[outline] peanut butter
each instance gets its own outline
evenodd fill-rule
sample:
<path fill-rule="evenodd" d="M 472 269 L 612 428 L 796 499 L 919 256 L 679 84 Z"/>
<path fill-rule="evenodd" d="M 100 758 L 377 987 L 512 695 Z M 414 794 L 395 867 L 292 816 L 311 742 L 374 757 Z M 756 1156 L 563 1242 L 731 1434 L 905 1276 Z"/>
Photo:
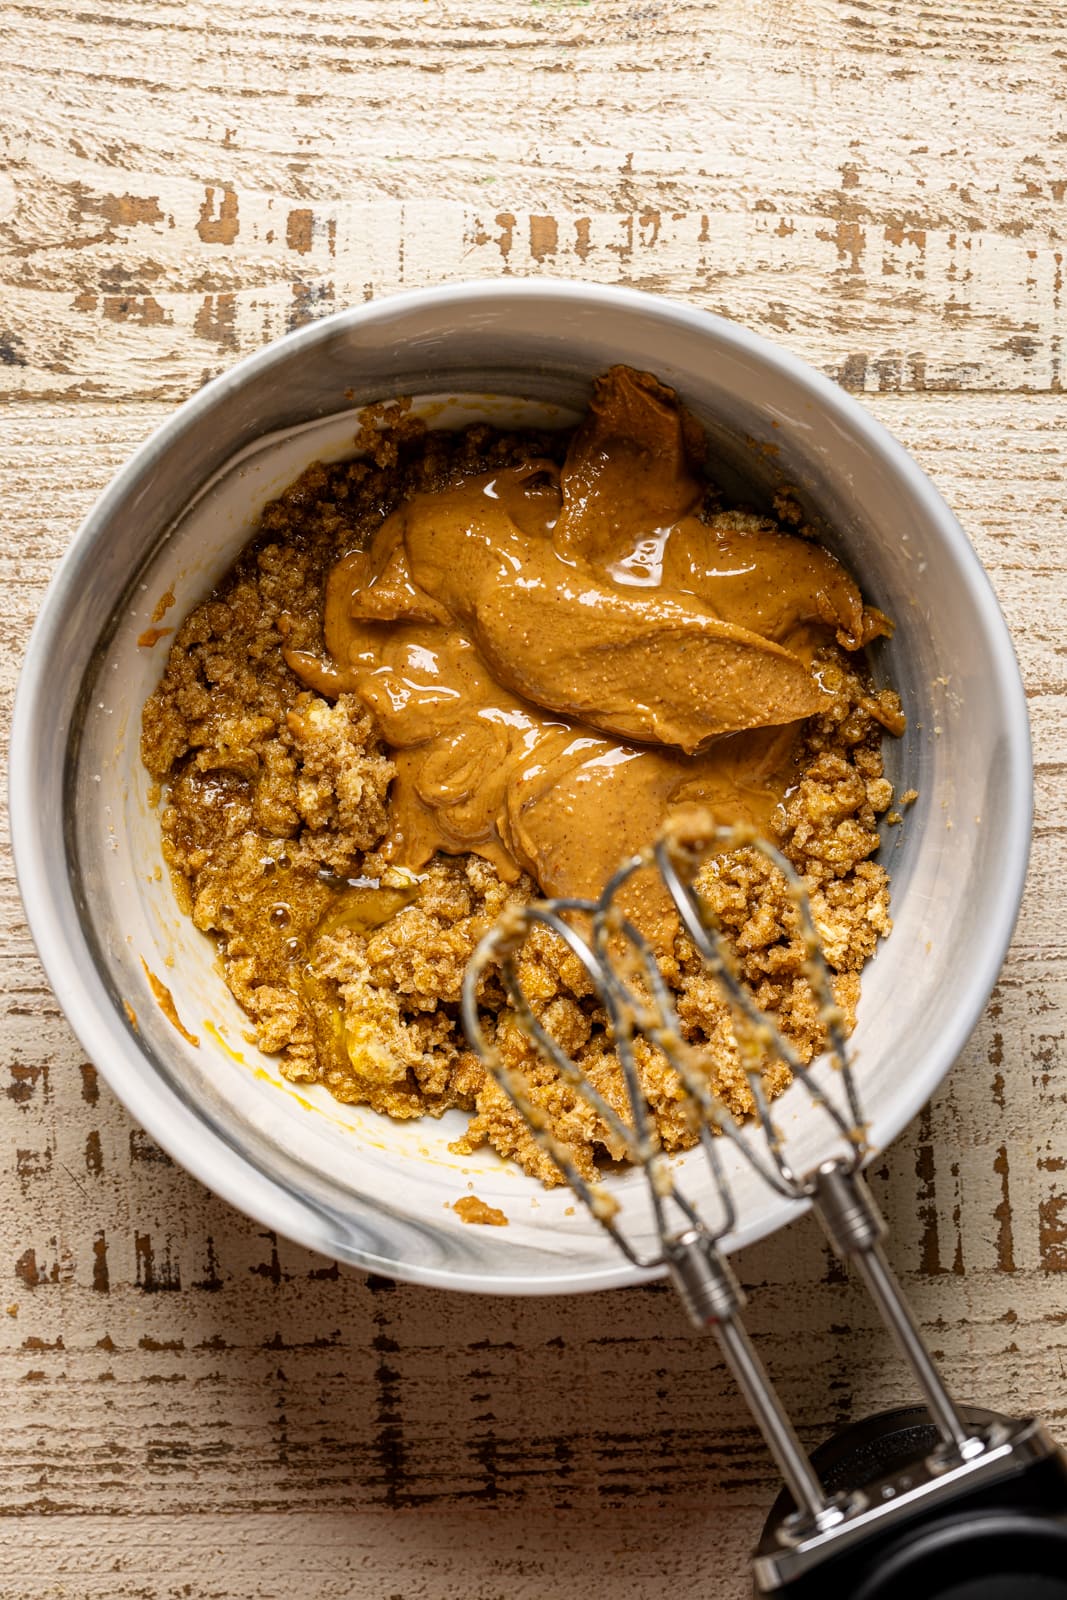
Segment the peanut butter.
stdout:
<path fill-rule="evenodd" d="M 814 658 L 832 640 L 854 651 L 887 625 L 863 604 L 854 580 L 829 553 L 808 539 L 728 515 L 703 518 L 702 433 L 669 390 L 647 375 L 616 367 L 598 382 L 588 418 L 576 432 L 561 470 L 549 459 L 529 461 L 411 498 L 385 520 L 368 546 L 347 553 L 329 574 L 325 616 L 326 663 L 308 652 L 288 651 L 285 660 L 310 688 L 331 698 L 354 691 L 373 714 L 396 764 L 385 856 L 417 871 L 437 853 L 480 853 L 509 883 L 528 871 L 547 895 L 595 896 L 620 860 L 652 839 L 668 814 L 689 803 L 707 804 L 722 821 L 748 820 L 764 829 L 795 777 L 800 726 L 829 703 Z"/>

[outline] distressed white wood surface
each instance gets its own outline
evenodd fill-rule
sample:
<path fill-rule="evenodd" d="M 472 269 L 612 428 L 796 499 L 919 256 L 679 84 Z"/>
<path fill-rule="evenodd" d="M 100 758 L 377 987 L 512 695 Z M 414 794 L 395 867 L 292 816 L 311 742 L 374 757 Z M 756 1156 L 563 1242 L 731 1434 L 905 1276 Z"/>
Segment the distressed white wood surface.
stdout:
<path fill-rule="evenodd" d="M 1067 1437 L 1067 1170 L 1065 720 L 1064 410 L 1060 378 L 1067 144 L 1063 112 L 1067 17 L 1064 5 L 985 0 L 903 7 L 880 0 L 533 0 L 360 0 L 248 5 L 248 0 L 128 0 L 110 7 L 0 0 L 5 79 L 0 212 L 0 686 L 7 702 L 42 587 L 92 497 L 168 408 L 242 353 L 332 307 L 442 279 L 540 272 L 647 286 L 734 316 L 783 341 L 866 398 L 938 482 L 974 540 L 1012 625 L 1029 690 L 1037 763 L 1037 816 L 1030 887 L 1009 962 L 984 1020 L 942 1092 L 888 1154 L 875 1181 L 893 1223 L 892 1256 L 959 1394 L 1008 1409 L 1036 1408 Z M 82 1058 L 33 957 L 6 856 L 0 886 L 4 1015 L 0 1398 L 0 1596 L 16 1600 L 82 1597 L 474 1600 L 744 1595 L 744 1557 L 775 1488 L 765 1454 L 710 1346 L 692 1339 L 661 1289 L 537 1303 L 462 1299 L 366 1280 L 261 1232 L 176 1169 L 130 1121 Z M 805 1228 L 745 1256 L 753 1330 L 808 1439 L 908 1391 L 862 1300 Z"/>

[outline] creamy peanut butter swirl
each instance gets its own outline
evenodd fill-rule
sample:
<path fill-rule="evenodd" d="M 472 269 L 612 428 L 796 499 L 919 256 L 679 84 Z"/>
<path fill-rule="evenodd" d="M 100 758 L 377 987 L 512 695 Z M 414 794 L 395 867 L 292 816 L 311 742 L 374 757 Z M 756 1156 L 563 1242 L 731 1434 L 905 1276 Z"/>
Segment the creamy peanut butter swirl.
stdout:
<path fill-rule="evenodd" d="M 703 436 L 670 391 L 649 376 L 619 367 L 598 381 L 588 417 L 573 437 L 563 468 L 541 459 L 411 498 L 384 522 L 367 548 L 348 553 L 329 574 L 325 626 L 329 663 L 298 651 L 285 658 L 308 686 L 329 697 L 354 691 L 374 713 L 396 762 L 386 855 L 417 870 L 437 852 L 482 854 L 510 881 L 526 869 L 548 895 L 594 895 L 623 856 L 651 839 L 667 815 L 692 802 L 708 805 L 722 821 L 748 820 L 765 827 L 794 776 L 799 725 L 828 702 L 812 664 L 817 649 L 833 640 L 853 651 L 888 626 L 879 613 L 864 608 L 857 586 L 839 562 L 818 545 L 754 518 L 701 517 Z"/>

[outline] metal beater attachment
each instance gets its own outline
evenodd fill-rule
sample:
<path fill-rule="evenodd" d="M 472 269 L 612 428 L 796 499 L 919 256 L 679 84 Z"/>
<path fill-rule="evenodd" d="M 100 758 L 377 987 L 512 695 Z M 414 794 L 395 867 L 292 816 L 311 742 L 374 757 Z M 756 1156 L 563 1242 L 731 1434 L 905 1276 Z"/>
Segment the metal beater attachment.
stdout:
<path fill-rule="evenodd" d="M 885 1225 L 861 1173 L 871 1153 L 840 1012 L 803 883 L 784 856 L 749 827 L 718 828 L 709 813 L 695 810 L 671 822 L 656 842 L 621 865 L 597 900 L 547 900 L 511 910 L 481 941 L 468 965 L 463 992 L 463 1017 L 470 1042 L 570 1187 L 629 1259 L 643 1269 L 665 1268 L 694 1326 L 712 1329 L 784 1478 L 790 1500 L 769 1523 L 753 1562 L 757 1594 L 808 1594 L 875 1597 L 900 1591 L 877 1586 L 881 1550 L 904 1540 L 904 1555 L 935 1518 L 953 1515 L 996 1486 L 1053 1466 L 1067 1510 L 1067 1470 L 1041 1426 L 962 1410 L 948 1393 L 884 1254 Z M 913 1374 L 927 1408 L 930 1423 L 909 1430 L 905 1450 L 864 1446 L 865 1458 L 891 1467 L 872 1481 L 850 1482 L 836 1470 L 831 1490 L 804 1449 L 740 1319 L 745 1297 L 720 1246 L 736 1226 L 736 1209 L 723 1157 L 724 1139 L 771 1190 L 790 1200 L 809 1203 L 836 1254 L 856 1268 Z M 829 1066 L 809 1069 L 737 976 L 734 955 L 697 887 L 699 871 L 716 855 L 741 848 L 758 851 L 780 874 L 796 910 L 808 979 L 826 1035 Z M 521 1030 L 602 1120 L 614 1143 L 645 1176 L 660 1249 L 649 1255 L 634 1245 L 615 1196 L 581 1176 L 570 1151 L 554 1136 L 521 1073 L 505 1064 L 483 1027 L 477 1001 L 489 970 L 498 968 Z M 618 907 L 619 893 L 636 873 L 656 870 L 683 926 L 730 1007 L 734 1036 L 754 1105 L 754 1128 L 744 1129 L 715 1092 L 706 1049 L 688 1043 L 652 947 Z M 518 958 L 529 934 L 537 926 L 548 928 L 583 965 L 606 1016 L 630 1110 L 627 1118 L 606 1101 L 539 1019 L 520 984 Z M 703 1216 L 661 1148 L 633 1049 L 639 1035 L 658 1050 L 678 1073 L 690 1122 L 712 1175 L 716 1217 Z M 774 1059 L 784 1062 L 826 1122 L 829 1155 L 809 1171 L 795 1172 L 764 1091 L 763 1074 Z M 892 1582 L 917 1580 L 921 1568 L 904 1565 Z M 955 1582 L 961 1569 L 955 1554 L 944 1573 Z M 1058 1559 L 1067 1573 L 1067 1526 Z M 963 1587 L 959 1599 L 988 1591 Z M 986 1581 L 987 1555 L 975 1577 Z"/>

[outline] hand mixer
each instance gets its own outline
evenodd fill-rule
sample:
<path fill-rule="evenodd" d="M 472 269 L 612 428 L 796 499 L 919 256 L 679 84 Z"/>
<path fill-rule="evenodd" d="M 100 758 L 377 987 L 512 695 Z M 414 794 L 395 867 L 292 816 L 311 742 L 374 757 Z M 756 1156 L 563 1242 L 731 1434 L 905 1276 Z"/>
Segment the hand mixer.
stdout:
<path fill-rule="evenodd" d="M 670 823 L 657 842 L 621 865 L 597 901 L 554 899 L 512 909 L 480 942 L 466 972 L 462 1010 L 469 1040 L 559 1172 L 628 1259 L 641 1269 L 665 1269 L 694 1327 L 712 1330 L 785 1481 L 752 1560 L 755 1595 L 831 1600 L 1050 1600 L 1067 1596 L 1067 1461 L 1039 1422 L 959 1405 L 948 1392 L 885 1257 L 886 1227 L 861 1173 L 871 1151 L 843 1027 L 804 886 L 783 855 L 749 828 L 717 828 L 709 813 L 693 811 Z M 744 1296 L 721 1247 L 737 1217 L 722 1152 L 725 1138 L 771 1190 L 811 1207 L 836 1255 L 853 1263 L 917 1384 L 924 1405 L 886 1412 L 846 1429 L 808 1457 L 742 1323 Z M 830 1068 L 809 1069 L 736 976 L 732 953 L 695 883 L 700 869 L 718 853 L 742 847 L 758 850 L 782 875 L 796 910 L 807 976 L 827 1037 Z M 651 1256 L 636 1246 L 615 1197 L 581 1176 L 567 1147 L 555 1137 L 520 1073 L 506 1065 L 482 1027 L 478 990 L 489 969 L 498 966 L 520 1028 L 599 1116 L 613 1140 L 644 1173 L 660 1250 Z M 742 1128 L 714 1091 L 701 1048 L 687 1043 L 652 947 L 621 911 L 616 897 L 636 872 L 657 870 L 684 929 L 730 1006 L 734 1036 L 753 1100 L 755 1138 Z M 517 957 L 537 925 L 550 929 L 580 961 L 605 1012 L 629 1106 L 628 1118 L 612 1108 L 538 1018 L 521 987 Z M 710 1169 L 717 1216 L 706 1219 L 681 1186 L 677 1169 L 661 1150 L 633 1050 L 641 1034 L 678 1072 L 690 1125 Z M 811 1171 L 795 1172 L 763 1089 L 763 1070 L 774 1057 L 785 1063 L 826 1122 L 828 1154 Z"/>

